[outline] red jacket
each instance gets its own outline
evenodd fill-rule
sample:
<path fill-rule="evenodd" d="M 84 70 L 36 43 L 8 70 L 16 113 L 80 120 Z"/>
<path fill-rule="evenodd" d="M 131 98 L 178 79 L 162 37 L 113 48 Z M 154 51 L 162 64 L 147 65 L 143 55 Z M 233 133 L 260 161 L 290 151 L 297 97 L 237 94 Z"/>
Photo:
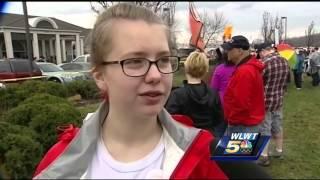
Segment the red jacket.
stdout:
<path fill-rule="evenodd" d="M 249 59 L 244 59 L 236 69 L 229 82 L 224 96 L 224 114 L 230 125 L 235 125 L 254 126 L 260 124 L 263 120 L 265 115 L 264 92 L 264 88 L 262 74 L 264 67 L 263 63 L 257 60 L 255 56 L 251 56 L 247 58 Z"/>
<path fill-rule="evenodd" d="M 210 144 L 213 139 L 212 135 L 207 131 L 203 131 L 198 134 L 196 138 L 175 169 L 171 175 L 169 179 L 183 179 L 198 178 L 221 179 L 228 179 L 224 172 L 219 167 L 214 161 L 210 160 Z M 46 154 L 39 164 L 34 174 L 34 178 L 36 176 L 44 170 L 61 154 L 62 154 L 73 138 L 74 138 L 80 129 L 73 126 L 68 127 L 59 137 L 58 141 Z M 191 126 L 190 118 L 179 115 L 177 116 L 172 116 L 180 122 L 185 123 L 189 126 Z"/>

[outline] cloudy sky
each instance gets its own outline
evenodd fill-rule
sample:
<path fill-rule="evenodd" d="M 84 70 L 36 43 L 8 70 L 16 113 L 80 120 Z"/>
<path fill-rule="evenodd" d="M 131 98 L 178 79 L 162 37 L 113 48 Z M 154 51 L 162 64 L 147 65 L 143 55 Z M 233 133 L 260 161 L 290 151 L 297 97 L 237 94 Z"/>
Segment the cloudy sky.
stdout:
<path fill-rule="evenodd" d="M 303 36 L 306 29 L 313 19 L 315 23 L 315 30 L 320 32 L 320 2 L 194 2 L 198 12 L 208 11 L 208 13 L 216 11 L 223 12 L 229 23 L 229 24 L 233 26 L 233 35 L 243 34 L 251 41 L 256 38 L 260 38 L 260 29 L 262 22 L 262 15 L 264 11 L 269 11 L 272 15 L 287 16 L 287 26 L 288 30 L 287 37 Z M 97 15 L 91 10 L 90 2 L 27 2 L 28 12 L 29 15 L 33 15 L 53 17 L 87 28 L 92 28 Z M 175 19 L 178 24 L 176 29 L 178 42 L 183 43 L 187 43 L 190 36 L 188 22 L 188 2 L 177 2 Z M 19 14 L 23 14 L 22 3 L 20 2 L 9 2 L 3 11 L 6 12 Z"/>

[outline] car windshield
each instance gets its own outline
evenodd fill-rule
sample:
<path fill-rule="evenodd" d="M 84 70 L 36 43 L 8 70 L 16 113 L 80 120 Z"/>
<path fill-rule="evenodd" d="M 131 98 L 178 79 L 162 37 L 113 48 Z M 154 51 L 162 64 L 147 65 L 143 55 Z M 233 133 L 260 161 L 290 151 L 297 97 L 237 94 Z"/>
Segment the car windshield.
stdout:
<path fill-rule="evenodd" d="M 43 72 L 55 72 L 64 71 L 63 69 L 54 64 L 38 64 L 40 68 Z"/>

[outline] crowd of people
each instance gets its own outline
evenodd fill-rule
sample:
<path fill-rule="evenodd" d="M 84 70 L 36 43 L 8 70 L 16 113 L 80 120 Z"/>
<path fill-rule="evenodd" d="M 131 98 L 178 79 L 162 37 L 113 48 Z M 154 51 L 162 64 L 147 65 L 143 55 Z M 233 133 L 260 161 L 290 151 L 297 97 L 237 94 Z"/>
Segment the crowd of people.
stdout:
<path fill-rule="evenodd" d="M 209 70 L 209 61 L 205 53 L 198 50 L 190 54 L 184 63 L 186 80 L 183 81 L 183 86 L 172 90 L 173 73 L 178 70 L 180 57 L 171 55 L 170 30 L 161 18 L 148 9 L 128 3 L 119 3 L 109 8 L 98 17 L 91 34 L 91 53 L 93 69 L 93 77 L 104 98 L 102 103 L 94 114 L 86 120 L 79 131 L 71 135 L 68 142 L 62 150 L 53 146 L 40 162 L 33 178 L 76 178 L 101 179 L 115 178 L 128 179 L 163 178 L 167 179 L 208 178 L 222 179 L 237 178 L 271 178 L 255 164 L 266 166 L 270 165 L 270 156 L 281 158 L 283 153 L 283 130 L 282 126 L 283 112 L 283 102 L 288 82 L 290 71 L 293 71 L 296 86 L 301 89 L 301 75 L 303 71 L 303 53 L 298 53 L 298 59 L 295 66 L 290 68 L 287 60 L 280 56 L 273 44 L 264 43 L 257 45 L 255 53 L 250 52 L 250 44 L 247 38 L 241 35 L 233 36 L 230 41 L 225 42 L 216 50 L 218 59 L 221 63 L 215 68 L 209 85 L 202 80 Z M 247 162 L 231 163 L 216 162 L 210 159 L 210 146 L 213 139 L 218 139 L 233 132 L 258 132 L 264 135 L 271 135 L 276 143 L 273 152 L 267 144 L 258 161 L 252 164 Z M 318 68 L 314 68 L 319 60 L 320 56 L 317 51 L 310 55 L 310 60 L 311 75 L 314 79 L 314 86 L 319 84 Z M 192 123 L 187 125 L 176 120 L 174 115 L 183 115 L 191 119 Z"/>

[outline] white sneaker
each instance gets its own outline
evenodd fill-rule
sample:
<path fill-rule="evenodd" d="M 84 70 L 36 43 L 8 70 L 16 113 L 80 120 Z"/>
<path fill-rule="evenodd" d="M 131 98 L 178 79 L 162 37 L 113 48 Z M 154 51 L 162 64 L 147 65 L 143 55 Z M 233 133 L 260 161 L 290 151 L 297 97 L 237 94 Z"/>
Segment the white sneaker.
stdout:
<path fill-rule="evenodd" d="M 301 90 L 301 88 L 296 88 L 297 90 Z"/>

